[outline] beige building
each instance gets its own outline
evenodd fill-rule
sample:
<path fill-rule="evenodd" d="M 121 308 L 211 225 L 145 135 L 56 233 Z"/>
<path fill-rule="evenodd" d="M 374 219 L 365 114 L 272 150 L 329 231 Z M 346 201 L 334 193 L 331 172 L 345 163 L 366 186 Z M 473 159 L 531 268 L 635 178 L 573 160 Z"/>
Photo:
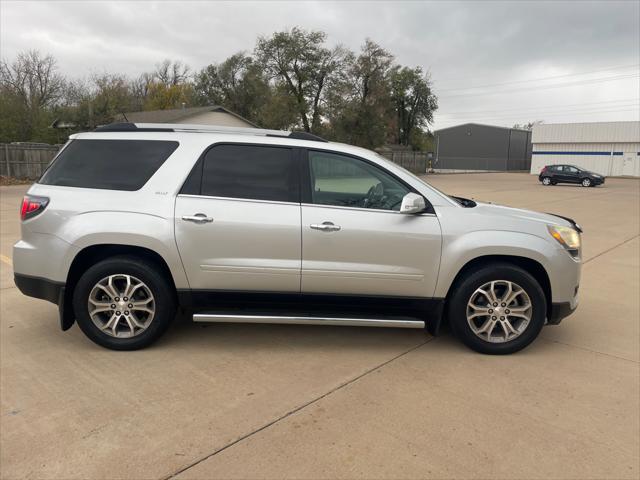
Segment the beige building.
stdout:
<path fill-rule="evenodd" d="M 257 125 L 235 113 L 221 106 L 207 106 L 205 107 L 198 107 L 164 110 L 143 111 L 135 112 L 127 112 L 117 117 L 116 121 L 126 121 L 134 123 L 160 123 L 183 124 L 193 124 L 223 126 L 250 128 L 259 128 Z"/>
<path fill-rule="evenodd" d="M 640 121 L 619 121 L 611 122 L 549 124 L 533 125 L 532 139 L 533 149 L 532 156 L 531 173 L 537 175 L 544 166 L 556 164 L 569 164 L 607 176 L 627 176 L 640 177 Z"/>

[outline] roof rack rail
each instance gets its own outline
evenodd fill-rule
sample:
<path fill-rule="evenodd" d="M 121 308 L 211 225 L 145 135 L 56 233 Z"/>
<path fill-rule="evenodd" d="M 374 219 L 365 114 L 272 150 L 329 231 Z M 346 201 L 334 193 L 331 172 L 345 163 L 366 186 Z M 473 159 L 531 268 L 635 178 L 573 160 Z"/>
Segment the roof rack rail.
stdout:
<path fill-rule="evenodd" d="M 93 131 L 99 132 L 182 132 L 205 133 L 221 133 L 249 135 L 275 137 L 324 142 L 329 142 L 320 137 L 307 132 L 261 129 L 254 128 L 232 127 L 207 125 L 189 124 L 169 124 L 145 123 L 119 122 L 100 126 Z"/>
<path fill-rule="evenodd" d="M 328 143 L 328 140 L 313 134 L 307 132 L 301 131 L 294 131 L 288 134 L 288 138 L 295 139 L 303 140 L 316 141 Z"/>
<path fill-rule="evenodd" d="M 122 122 L 120 123 L 114 123 L 103 125 L 98 127 L 93 131 L 98 132 L 128 132 L 132 131 L 141 132 L 171 132 L 175 129 L 164 127 L 160 127 L 155 124 L 151 127 L 138 127 L 136 124 L 128 122 Z"/>

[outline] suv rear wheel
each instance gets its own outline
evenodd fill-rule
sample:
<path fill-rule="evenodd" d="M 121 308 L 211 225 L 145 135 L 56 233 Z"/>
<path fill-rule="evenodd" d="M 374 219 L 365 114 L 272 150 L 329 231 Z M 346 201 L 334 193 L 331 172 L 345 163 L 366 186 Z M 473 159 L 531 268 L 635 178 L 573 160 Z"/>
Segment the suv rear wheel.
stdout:
<path fill-rule="evenodd" d="M 118 256 L 101 261 L 88 269 L 79 280 L 74 291 L 73 302 L 76 318 L 81 329 L 92 341 L 104 347 L 116 350 L 133 350 L 143 348 L 151 344 L 164 333 L 175 316 L 176 308 L 175 295 L 169 283 L 159 269 L 153 264 L 131 256 Z"/>
<path fill-rule="evenodd" d="M 542 184 L 546 186 L 548 186 L 552 184 L 551 178 L 549 177 L 543 177 L 542 180 Z"/>
<path fill-rule="evenodd" d="M 479 268 L 467 275 L 457 284 L 449 302 L 448 315 L 453 332 L 468 346 L 478 352 L 488 354 L 509 354 L 523 349 L 537 337 L 544 324 L 546 316 L 546 299 L 542 289 L 534 277 L 519 267 L 505 263 L 501 263 Z"/>

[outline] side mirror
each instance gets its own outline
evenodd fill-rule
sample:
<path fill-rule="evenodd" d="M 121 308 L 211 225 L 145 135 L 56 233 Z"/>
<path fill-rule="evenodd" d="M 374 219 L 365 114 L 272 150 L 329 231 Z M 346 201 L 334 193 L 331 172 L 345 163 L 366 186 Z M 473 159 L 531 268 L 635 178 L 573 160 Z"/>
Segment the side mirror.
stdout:
<path fill-rule="evenodd" d="M 424 199 L 422 196 L 415 193 L 408 193 L 403 197 L 400 209 L 400 213 L 405 214 L 413 214 L 423 212 L 426 208 L 426 204 Z"/>

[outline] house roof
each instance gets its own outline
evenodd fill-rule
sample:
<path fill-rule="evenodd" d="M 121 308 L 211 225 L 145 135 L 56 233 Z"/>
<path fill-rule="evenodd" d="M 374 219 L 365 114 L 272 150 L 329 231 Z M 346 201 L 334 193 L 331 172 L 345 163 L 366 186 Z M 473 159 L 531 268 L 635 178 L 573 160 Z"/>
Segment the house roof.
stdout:
<path fill-rule="evenodd" d="M 132 112 L 126 112 L 121 115 L 119 119 L 134 123 L 175 123 L 195 115 L 207 112 L 223 112 L 233 116 L 254 127 L 259 128 L 256 124 L 222 106 L 213 105 L 211 106 L 197 107 L 162 110 L 156 110 Z"/>

